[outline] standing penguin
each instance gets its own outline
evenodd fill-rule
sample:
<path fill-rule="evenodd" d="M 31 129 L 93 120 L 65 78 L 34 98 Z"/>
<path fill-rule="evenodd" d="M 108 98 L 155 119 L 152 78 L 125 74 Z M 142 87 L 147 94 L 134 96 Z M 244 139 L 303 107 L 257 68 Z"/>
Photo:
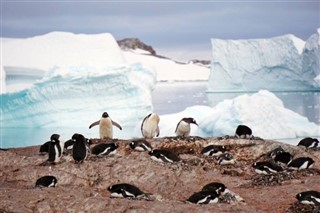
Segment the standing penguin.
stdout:
<path fill-rule="evenodd" d="M 151 139 L 155 137 L 155 136 L 158 137 L 160 133 L 159 126 L 158 126 L 160 119 L 160 117 L 155 113 L 151 113 L 145 117 L 141 125 L 141 131 L 144 138 Z"/>
<path fill-rule="evenodd" d="M 89 126 L 89 130 L 90 129 L 94 126 L 99 125 L 99 129 L 100 139 L 108 139 L 106 138 L 112 139 L 113 137 L 113 129 L 112 125 L 116 126 L 117 127 L 121 130 L 122 130 L 122 127 L 117 123 L 113 121 L 112 121 L 107 112 L 103 112 L 102 116 L 100 120 L 93 123 Z"/>
<path fill-rule="evenodd" d="M 252 131 L 248 126 L 244 125 L 238 125 L 238 126 L 235 133 L 235 137 L 240 138 L 246 138 L 248 139 L 253 137 L 252 135 Z"/>
<path fill-rule="evenodd" d="M 191 132 L 190 124 L 192 123 L 198 126 L 198 125 L 195 120 L 195 119 L 189 117 L 187 118 L 182 118 L 177 125 L 176 130 L 175 129 L 176 136 L 179 136 L 186 137 L 190 136 L 190 130 Z"/>
<path fill-rule="evenodd" d="M 75 142 L 73 146 L 72 153 L 73 158 L 75 161 L 75 163 L 81 163 L 86 159 L 87 155 L 87 150 L 86 139 L 83 135 L 79 134 L 74 134 L 72 137 L 73 140 L 75 140 Z"/>
<path fill-rule="evenodd" d="M 63 152 L 64 145 L 64 141 L 60 139 L 60 135 L 58 134 L 52 134 L 50 138 L 50 139 L 52 142 L 49 146 L 49 157 L 47 161 L 51 163 L 58 163 L 60 160 L 62 156 Z"/>

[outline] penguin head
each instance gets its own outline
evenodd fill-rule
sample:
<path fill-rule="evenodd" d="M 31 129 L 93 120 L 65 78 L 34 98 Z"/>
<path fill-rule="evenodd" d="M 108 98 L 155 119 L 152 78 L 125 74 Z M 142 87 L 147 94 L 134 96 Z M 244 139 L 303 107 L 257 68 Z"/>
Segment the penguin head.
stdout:
<path fill-rule="evenodd" d="M 74 133 L 71 139 L 75 141 L 79 134 L 78 133 Z"/>
<path fill-rule="evenodd" d="M 103 112 L 102 117 L 103 118 L 108 118 L 109 116 L 107 112 Z"/>
<path fill-rule="evenodd" d="M 55 141 L 55 142 L 59 140 L 60 136 L 59 134 L 52 134 L 50 138 L 51 141 Z"/>
<path fill-rule="evenodd" d="M 131 149 L 134 149 L 135 147 L 135 142 L 133 140 L 129 145 Z"/>
<path fill-rule="evenodd" d="M 191 124 L 192 123 L 198 126 L 198 125 L 195 119 L 190 117 L 186 118 L 181 119 L 187 123 Z"/>
<path fill-rule="evenodd" d="M 302 196 L 301 192 L 300 194 L 299 192 L 296 196 L 297 199 L 299 200 Z"/>
<path fill-rule="evenodd" d="M 313 146 L 316 147 L 319 145 L 319 140 L 315 138 L 314 141 L 315 145 Z"/>
<path fill-rule="evenodd" d="M 110 185 L 108 188 L 108 191 L 111 191 L 113 186 L 114 185 Z"/>

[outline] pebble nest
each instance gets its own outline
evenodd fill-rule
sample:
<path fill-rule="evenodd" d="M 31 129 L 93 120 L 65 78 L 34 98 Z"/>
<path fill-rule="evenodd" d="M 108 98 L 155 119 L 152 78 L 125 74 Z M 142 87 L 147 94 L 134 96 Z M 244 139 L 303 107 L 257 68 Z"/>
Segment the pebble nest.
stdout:
<path fill-rule="evenodd" d="M 320 213 L 320 206 L 308 205 L 302 204 L 298 202 L 296 202 L 292 204 L 285 212 L 286 213 Z"/>

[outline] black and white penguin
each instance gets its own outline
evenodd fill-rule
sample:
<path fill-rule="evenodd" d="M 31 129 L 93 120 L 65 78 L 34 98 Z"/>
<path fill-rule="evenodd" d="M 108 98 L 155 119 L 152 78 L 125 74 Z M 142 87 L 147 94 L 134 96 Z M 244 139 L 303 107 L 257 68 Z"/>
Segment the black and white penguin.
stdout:
<path fill-rule="evenodd" d="M 114 143 L 101 143 L 96 145 L 91 149 L 91 153 L 98 156 L 103 156 L 112 155 L 116 153 L 117 152 L 118 144 Z"/>
<path fill-rule="evenodd" d="M 301 158 L 297 158 L 293 160 L 288 164 L 288 168 L 290 169 L 297 170 L 308 169 L 312 167 L 315 161 L 311 158 L 309 157 L 299 157 Z"/>
<path fill-rule="evenodd" d="M 103 112 L 102 116 L 100 120 L 93 123 L 89 126 L 89 129 L 97 125 L 99 125 L 99 129 L 100 139 L 112 139 L 113 137 L 113 126 L 115 126 L 122 130 L 122 127 L 117 123 L 112 120 L 111 119 L 108 114 L 107 112 Z"/>
<path fill-rule="evenodd" d="M 52 141 L 48 141 L 46 142 L 40 146 L 39 153 L 43 155 L 47 153 L 49 153 L 49 148 L 51 143 L 54 143 Z"/>
<path fill-rule="evenodd" d="M 205 147 L 204 147 L 201 152 L 202 155 L 209 156 L 219 156 L 223 154 L 226 150 L 225 146 L 210 145 Z"/>
<path fill-rule="evenodd" d="M 63 154 L 64 141 L 61 139 L 59 134 L 52 134 L 50 140 L 51 138 L 52 143 L 50 143 L 49 148 L 49 157 L 47 161 L 51 163 L 58 163 L 60 160 Z"/>
<path fill-rule="evenodd" d="M 110 197 L 115 198 L 147 198 L 148 194 L 143 192 L 137 187 L 133 185 L 126 183 L 122 183 L 118 184 L 110 185 L 107 190 L 111 193 Z"/>
<path fill-rule="evenodd" d="M 159 125 L 160 117 L 155 113 L 150 113 L 150 114 L 146 116 L 142 122 L 141 127 L 141 132 L 144 138 L 149 139 L 151 139 L 155 137 L 155 136 L 158 137 L 160 133 Z"/>
<path fill-rule="evenodd" d="M 278 163 L 282 163 L 286 165 L 290 163 L 292 161 L 293 157 L 289 152 L 281 152 L 279 153 L 275 156 L 274 161 Z"/>
<path fill-rule="evenodd" d="M 296 199 L 301 203 L 304 204 L 320 206 L 320 193 L 319 191 L 309 190 L 311 191 L 306 191 L 299 193 L 296 195 Z"/>
<path fill-rule="evenodd" d="M 244 138 L 242 139 L 246 138 L 249 139 L 253 137 L 252 135 L 252 131 L 248 126 L 244 125 L 238 125 L 238 126 L 235 133 L 235 137 L 240 138 Z"/>
<path fill-rule="evenodd" d="M 226 186 L 222 183 L 218 182 L 213 182 L 208 184 L 207 184 L 203 187 L 201 191 L 215 191 L 218 195 L 223 194 L 229 191 Z"/>
<path fill-rule="evenodd" d="M 159 162 L 163 162 L 168 163 L 178 162 L 181 161 L 180 157 L 173 152 L 168 150 L 163 150 L 157 149 L 149 152 L 149 156 L 150 155 L 152 160 Z"/>
<path fill-rule="evenodd" d="M 57 183 L 57 178 L 53 176 L 44 176 L 37 179 L 35 186 L 36 188 L 49 187 L 55 187 Z"/>
<path fill-rule="evenodd" d="M 314 138 L 307 137 L 307 138 L 302 139 L 298 144 L 298 146 L 304 146 L 306 148 L 314 148 L 318 146 L 319 144 L 319 143 L 318 139 Z"/>
<path fill-rule="evenodd" d="M 190 135 L 190 133 L 191 129 L 190 124 L 194 124 L 198 126 L 197 121 L 196 123 L 195 119 L 189 117 L 187 118 L 182 118 L 177 125 L 175 130 L 176 136 L 187 137 L 191 136 Z"/>
<path fill-rule="evenodd" d="M 235 163 L 235 161 L 232 155 L 231 154 L 226 152 L 226 153 L 223 154 L 219 156 L 218 160 L 218 164 L 221 165 L 234 165 Z"/>
<path fill-rule="evenodd" d="M 73 135 L 72 139 L 76 141 L 75 142 L 73 146 L 72 153 L 73 159 L 74 159 L 76 163 L 81 163 L 86 159 L 87 155 L 87 143 L 86 138 L 81 134 L 77 134 L 77 133 Z"/>
<path fill-rule="evenodd" d="M 186 202 L 198 204 L 212 204 L 217 203 L 219 198 L 219 194 L 217 192 L 213 191 L 200 191 L 195 193 L 188 198 Z"/>
<path fill-rule="evenodd" d="M 255 172 L 259 174 L 263 174 L 267 175 L 268 174 L 277 173 L 283 171 L 283 168 L 275 163 L 274 163 L 271 161 L 266 161 L 262 162 L 257 162 L 253 163 L 252 167 L 254 168 Z"/>
<path fill-rule="evenodd" d="M 144 151 L 151 151 L 152 149 L 152 148 L 151 144 L 147 141 L 143 139 L 140 139 L 136 140 L 132 140 L 134 141 L 130 142 L 129 147 L 134 150 L 143 152 Z"/>
<path fill-rule="evenodd" d="M 268 154 L 268 156 L 272 158 L 273 159 L 280 153 L 282 153 L 286 151 L 280 146 L 276 148 L 275 149 L 270 151 Z"/>

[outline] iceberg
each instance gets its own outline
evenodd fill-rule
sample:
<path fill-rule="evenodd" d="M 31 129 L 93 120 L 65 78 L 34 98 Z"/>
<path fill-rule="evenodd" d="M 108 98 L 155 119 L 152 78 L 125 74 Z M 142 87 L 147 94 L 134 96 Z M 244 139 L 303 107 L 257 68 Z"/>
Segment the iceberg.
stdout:
<path fill-rule="evenodd" d="M 267 139 L 282 139 L 303 137 L 312 136 L 320 136 L 320 126 L 308 121 L 308 119 L 284 107 L 283 102 L 271 92 L 264 90 L 258 92 L 251 95 L 241 95 L 233 99 L 228 99 L 218 103 L 215 107 L 201 106 L 193 106 L 188 108 L 183 111 L 178 113 L 160 116 L 160 130 L 162 136 L 175 136 L 174 132 L 177 124 L 183 117 L 193 117 L 200 126 L 191 125 L 191 135 L 206 137 L 216 136 L 214 137 L 229 135 L 233 136 L 238 125 L 243 124 L 247 125 L 253 130 L 253 135 Z"/>
<path fill-rule="evenodd" d="M 258 91 L 262 89 L 273 91 L 290 91 L 319 89 L 315 80 L 316 77 L 319 73 L 319 29 L 317 35 L 313 35 L 306 42 L 292 35 L 287 35 L 266 39 L 232 40 L 212 39 L 212 55 L 211 70 L 209 78 L 209 90 L 214 91 Z"/>
<path fill-rule="evenodd" d="M 7 86 L 7 92 L 1 94 L 1 128 L 16 127 L 81 127 L 86 126 L 101 117 L 103 111 L 107 111 L 112 118 L 116 120 L 124 126 L 141 119 L 153 109 L 151 93 L 156 82 L 156 74 L 154 70 L 147 69 L 138 63 L 132 64 L 127 63 L 113 36 L 107 33 L 95 35 L 89 35 L 56 32 L 26 39 L 5 39 L 3 47 L 3 58 L 1 86 Z"/>

